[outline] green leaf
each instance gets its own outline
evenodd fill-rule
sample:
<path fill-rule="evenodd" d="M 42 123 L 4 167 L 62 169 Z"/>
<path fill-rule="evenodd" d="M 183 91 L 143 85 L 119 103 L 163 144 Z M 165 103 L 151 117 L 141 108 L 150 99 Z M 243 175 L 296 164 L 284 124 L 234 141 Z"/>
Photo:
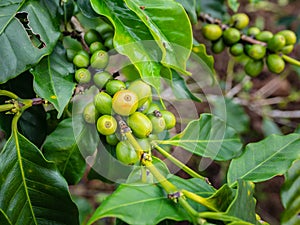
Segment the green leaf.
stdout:
<path fill-rule="evenodd" d="M 212 78 L 215 73 L 214 66 L 214 57 L 210 55 L 207 54 L 206 50 L 206 46 L 203 44 L 198 43 L 194 38 L 193 51 L 192 57 L 195 61 L 199 62 L 202 66 L 206 65 L 207 68 L 205 69 L 211 74 Z M 194 56 L 196 55 L 197 57 Z"/>
<path fill-rule="evenodd" d="M 196 0 L 175 0 L 179 3 L 182 4 L 182 5 L 185 9 L 188 14 L 190 19 L 193 24 L 196 24 L 197 22 L 196 4 Z"/>
<path fill-rule="evenodd" d="M 214 160 L 228 160 L 236 157 L 241 153 L 242 144 L 238 136 L 234 130 L 230 127 L 226 126 L 226 123 L 218 118 L 210 114 L 203 113 L 198 120 L 194 120 L 190 122 L 184 130 L 180 133 L 168 140 L 157 141 L 157 143 L 162 144 L 167 144 L 172 145 L 179 146 L 192 153 L 201 156 L 210 158 Z"/>
<path fill-rule="evenodd" d="M 0 36 L 2 33 L 9 23 L 13 18 L 20 7 L 24 4 L 25 0 L 13 0 L 15 1 L 11 1 L 1 2 L 0 9 L 0 13 L 1 17 L 0 18 Z"/>
<path fill-rule="evenodd" d="M 82 13 L 86 16 L 90 18 L 94 18 L 98 16 L 98 14 L 92 9 L 90 1 L 86 0 L 77 0 L 77 4 Z"/>
<path fill-rule="evenodd" d="M 280 129 L 277 125 L 271 118 L 265 117 L 264 116 L 262 123 L 262 130 L 264 134 L 266 137 L 271 135 L 274 134 L 282 135 L 282 133 Z"/>
<path fill-rule="evenodd" d="M 228 0 L 228 6 L 235 12 L 237 12 L 240 5 L 240 4 L 238 0 Z"/>
<path fill-rule="evenodd" d="M 41 97 L 47 100 L 52 103 L 58 112 L 58 118 L 62 115 L 63 111 L 70 100 L 72 96 L 75 86 L 73 75 L 74 71 L 73 64 L 67 61 L 65 51 L 61 45 L 57 45 L 55 49 L 51 55 L 46 57 L 35 67 L 30 71 L 34 76 L 34 88 L 37 94 Z"/>
<path fill-rule="evenodd" d="M 22 135 L 15 130 L 0 155 L 0 208 L 7 216 L 12 224 L 20 225 L 45 224 L 66 224 L 74 225 L 79 224 L 78 219 L 78 212 L 76 206 L 72 201 L 68 191 L 68 186 L 64 179 L 57 170 L 55 165 L 45 160 L 40 151 Z"/>
<path fill-rule="evenodd" d="M 213 100 L 213 113 L 224 121 L 230 126 L 240 133 L 247 131 L 249 128 L 250 119 L 248 115 L 246 113 L 244 109 L 241 105 L 237 104 L 230 99 L 222 97 L 220 97 Z"/>
<path fill-rule="evenodd" d="M 183 7 L 179 4 L 172 0 L 163 0 L 165 1 L 157 0 L 148 1 L 138 0 L 124 0 L 129 8 L 134 11 L 141 21 L 146 25 L 162 51 L 162 56 L 161 63 L 166 66 L 174 69 L 184 74 L 189 74 L 186 70 L 186 63 L 189 57 L 192 46 L 192 34 L 191 25 L 187 15 Z M 176 28 L 176 32 L 174 32 L 174 28 Z"/>
<path fill-rule="evenodd" d="M 92 216 L 88 223 L 90 224 L 104 217 L 116 217 L 129 224 L 136 224 L 143 225 L 147 224 L 151 225 L 156 224 L 165 219 L 170 219 L 178 221 L 187 220 L 191 220 L 187 213 L 178 205 L 168 198 L 162 189 L 158 186 L 154 184 L 136 185 L 121 184 L 115 192 L 104 201 Z M 204 180 L 197 179 L 185 180 L 177 177 L 169 180 L 180 188 L 185 188 L 191 191 L 201 193 L 205 195 L 213 193 L 213 189 L 208 187 L 209 186 Z"/>
<path fill-rule="evenodd" d="M 206 13 L 210 15 L 215 18 L 221 19 L 222 20 L 228 9 L 227 8 L 225 2 L 225 0 L 212 0 L 208 1 L 200 0 L 196 0 L 200 2 L 200 9 L 198 9 L 198 11 Z"/>
<path fill-rule="evenodd" d="M 242 180 L 238 180 L 237 187 L 237 191 L 236 195 L 234 199 L 226 211 L 225 215 L 233 216 L 238 218 L 244 221 L 249 222 L 252 224 L 256 224 L 256 216 L 255 212 L 256 202 L 254 198 L 253 197 L 254 188 L 254 184 L 250 182 L 247 182 Z"/>
<path fill-rule="evenodd" d="M 7 216 L 3 211 L 4 210 L 0 209 L 0 224 L 3 225 L 12 225 L 12 224 Z"/>
<path fill-rule="evenodd" d="M 93 211 L 93 208 L 89 200 L 86 198 L 78 196 L 72 196 L 73 201 L 75 202 L 78 208 L 79 212 L 79 216 L 80 224 L 82 225 L 86 224 L 87 221 L 89 217 L 89 215 L 91 215 Z"/>
<path fill-rule="evenodd" d="M 98 14 L 106 16 L 111 22 L 115 28 L 114 45 L 117 51 L 122 54 L 127 56 L 138 70 L 143 80 L 151 84 L 159 93 L 160 89 L 160 73 L 161 65 L 159 62 L 162 56 L 161 51 L 158 46 L 154 41 L 148 41 L 153 39 L 152 35 L 147 27 L 137 16 L 137 15 L 126 6 L 124 1 L 120 0 L 104 0 L 100 1 L 96 0 L 91 0 L 92 7 Z"/>
<path fill-rule="evenodd" d="M 256 182 L 264 181 L 269 179 L 277 175 L 284 174 L 295 160 L 300 158 L 300 134 L 290 134 L 285 136 L 272 135 L 265 139 L 259 142 L 255 143 L 251 143 L 247 145 L 245 150 L 243 154 L 237 159 L 233 159 L 230 165 L 227 177 L 228 183 L 233 184 L 237 179 L 241 179 Z"/>
<path fill-rule="evenodd" d="M 282 187 L 281 192 L 282 203 L 283 203 L 285 209 L 281 217 L 281 224 L 284 225 L 296 225 L 300 223 L 299 212 L 300 214 L 300 188 L 299 190 L 300 182 L 300 160 L 297 160 L 287 172 L 285 176 L 285 182 Z"/>
<path fill-rule="evenodd" d="M 47 8 L 42 7 L 42 5 L 35 1 L 28 1 L 20 10 L 23 14 L 27 16 L 29 29 L 26 30 L 23 24 L 15 17 L 11 18 L 4 31 L 0 35 L 0 58 L 6 60 L 1 60 L 0 65 L 0 83 L 3 83 L 12 78 L 15 77 L 35 64 L 44 56 L 49 54 L 52 50 L 60 34 L 56 29 L 53 24 Z M 40 46 L 36 46 L 36 42 L 40 42 L 45 43 Z M 29 34 L 34 39 L 30 39 Z M 41 41 L 37 41 L 38 38 Z"/>
<path fill-rule="evenodd" d="M 197 102 L 201 102 L 201 99 L 200 99 L 192 93 L 188 86 L 187 86 L 186 82 L 176 71 L 172 70 L 172 78 L 169 82 L 173 91 L 173 93 L 177 99 L 190 99 Z"/>

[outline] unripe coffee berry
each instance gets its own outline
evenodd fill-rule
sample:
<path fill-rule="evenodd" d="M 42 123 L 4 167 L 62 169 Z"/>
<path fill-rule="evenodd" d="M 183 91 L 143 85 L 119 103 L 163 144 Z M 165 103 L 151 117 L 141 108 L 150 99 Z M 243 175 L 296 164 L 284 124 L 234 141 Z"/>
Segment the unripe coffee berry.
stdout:
<path fill-rule="evenodd" d="M 220 26 L 216 24 L 209 24 L 205 25 L 202 29 L 202 32 L 205 38 L 209 40 L 214 41 L 218 39 L 222 36 L 222 30 Z"/>
<path fill-rule="evenodd" d="M 94 52 L 92 55 L 90 62 L 92 67 L 96 69 L 103 69 L 108 65 L 109 61 L 109 56 L 107 52 L 103 50 L 99 50 L 99 51 Z"/>
<path fill-rule="evenodd" d="M 106 135 L 110 135 L 114 133 L 116 133 L 115 132 L 117 128 L 117 122 L 115 118 L 109 115 L 102 115 L 97 121 L 97 129 L 100 134 Z"/>
<path fill-rule="evenodd" d="M 95 95 L 94 100 L 94 104 L 98 112 L 102 114 L 111 115 L 112 113 L 112 97 L 108 94 L 104 92 L 99 92 L 99 93 Z"/>
<path fill-rule="evenodd" d="M 138 99 L 137 95 L 133 92 L 129 90 L 121 90 L 116 93 L 115 94 L 112 99 L 112 107 L 115 112 L 120 115 L 125 116 L 131 115 L 133 113 L 137 110 L 138 106 Z"/>
<path fill-rule="evenodd" d="M 80 84 L 85 84 L 90 82 L 91 80 L 91 75 L 88 69 L 84 68 L 79 68 L 81 69 L 76 70 L 75 75 L 75 80 Z"/>

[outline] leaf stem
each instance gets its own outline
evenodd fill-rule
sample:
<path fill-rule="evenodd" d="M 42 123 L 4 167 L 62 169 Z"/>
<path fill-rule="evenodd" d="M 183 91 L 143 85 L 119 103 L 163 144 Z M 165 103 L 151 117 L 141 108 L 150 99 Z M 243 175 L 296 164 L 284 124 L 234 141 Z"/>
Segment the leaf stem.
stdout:
<path fill-rule="evenodd" d="M 19 97 L 13 93 L 9 91 L 5 90 L 0 90 L 0 96 L 6 96 L 13 99 L 19 99 Z"/>
<path fill-rule="evenodd" d="M 293 65 L 298 66 L 300 67 L 300 61 L 297 60 L 291 57 L 284 54 L 283 53 L 282 57 L 285 61 Z"/>
<path fill-rule="evenodd" d="M 206 181 L 208 179 L 200 175 L 196 172 L 190 168 L 173 156 L 167 152 L 165 150 L 155 143 L 153 144 L 155 148 L 155 149 L 177 166 L 180 168 L 192 177 L 201 179 Z"/>

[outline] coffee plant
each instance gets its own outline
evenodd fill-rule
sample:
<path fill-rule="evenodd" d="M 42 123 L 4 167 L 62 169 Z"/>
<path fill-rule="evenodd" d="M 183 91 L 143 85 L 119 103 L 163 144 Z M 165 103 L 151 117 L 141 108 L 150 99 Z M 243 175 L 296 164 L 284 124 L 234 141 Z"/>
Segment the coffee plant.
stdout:
<path fill-rule="evenodd" d="M 260 95 L 251 95 L 254 80 L 263 75 L 286 78 L 289 71 L 299 71 L 300 62 L 292 54 L 297 45 L 297 36 L 292 29 L 284 29 L 273 32 L 254 25 L 247 13 L 239 9 L 239 1 L 208 1 L 154 0 L 150 1 L 134 0 L 53 0 L 1 1 L 0 8 L 0 123 L 0 225 L 58 224 L 83 225 L 111 223 L 120 224 L 176 224 L 179 220 L 189 224 L 225 224 L 236 225 L 269 224 L 257 210 L 255 185 L 279 176 L 284 177 L 285 181 L 281 188 L 281 198 L 284 209 L 280 217 L 281 224 L 290 225 L 300 224 L 299 177 L 300 142 L 299 128 L 291 126 L 284 134 L 270 116 L 283 111 L 270 111 L 270 101 L 284 104 L 300 99 L 297 91 L 284 99 L 269 98 L 265 89 L 274 87 L 267 83 L 261 90 Z M 76 188 L 83 184 L 87 190 L 92 181 L 112 186 L 114 191 L 99 200 L 75 193 Z M 254 132 L 249 126 L 250 120 L 244 108 L 253 111 L 263 119 L 264 136 L 259 140 L 250 140 Z M 228 54 L 229 60 L 225 78 L 216 71 L 215 65 L 218 54 Z M 223 173 L 218 186 L 209 179 L 210 164 L 220 165 Z M 205 102 L 211 106 L 211 110 L 202 112 L 198 106 Z M 172 163 L 178 168 L 175 172 L 168 168 Z M 199 162 L 199 168 L 188 161 Z M 255 5 L 264 1 L 249 1 Z"/>

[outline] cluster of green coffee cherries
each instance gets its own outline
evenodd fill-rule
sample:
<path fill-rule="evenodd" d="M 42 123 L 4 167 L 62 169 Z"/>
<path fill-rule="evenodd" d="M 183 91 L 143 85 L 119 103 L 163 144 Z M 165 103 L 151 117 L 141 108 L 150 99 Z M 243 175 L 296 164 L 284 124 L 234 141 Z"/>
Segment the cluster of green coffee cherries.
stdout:
<path fill-rule="evenodd" d="M 297 40 L 295 33 L 290 30 L 282 30 L 275 34 L 272 33 L 266 30 L 261 31 L 258 27 L 247 27 L 249 23 L 249 17 L 244 13 L 237 13 L 231 17 L 228 25 L 213 23 L 204 25 L 202 31 L 204 37 L 212 42 L 211 50 L 215 53 L 221 53 L 227 46 L 231 55 L 238 56 L 246 55 L 248 59 L 244 69 L 247 74 L 254 77 L 260 74 L 264 67 L 265 62 L 270 72 L 277 73 L 281 73 L 285 67 L 285 61 L 281 56 L 284 54 L 288 54 L 292 51 Z"/>
<path fill-rule="evenodd" d="M 99 92 L 94 96 L 93 101 L 87 104 L 83 111 L 83 117 L 86 123 L 95 125 L 99 134 L 101 139 L 111 146 L 115 146 L 116 152 L 116 158 L 123 163 L 128 165 L 137 163 L 140 160 L 135 150 L 124 134 L 124 132 L 132 132 L 136 140 L 145 152 L 151 151 L 151 140 L 157 139 L 159 134 L 174 127 L 176 123 L 175 115 L 170 111 L 162 109 L 161 105 L 153 101 L 151 86 L 140 79 L 129 82 L 124 82 L 106 70 L 110 56 L 108 52 L 102 49 L 94 49 L 94 43 L 98 41 L 93 38 L 93 41 L 90 41 L 91 33 L 95 31 L 88 30 L 84 37 L 86 43 L 89 44 L 90 54 L 82 54 L 81 51 L 74 56 L 73 62 L 76 67 L 75 78 L 80 85 L 85 85 L 89 86 L 94 85 L 98 88 Z M 128 129 L 124 131 L 120 125 L 120 121 L 125 122 Z"/>

